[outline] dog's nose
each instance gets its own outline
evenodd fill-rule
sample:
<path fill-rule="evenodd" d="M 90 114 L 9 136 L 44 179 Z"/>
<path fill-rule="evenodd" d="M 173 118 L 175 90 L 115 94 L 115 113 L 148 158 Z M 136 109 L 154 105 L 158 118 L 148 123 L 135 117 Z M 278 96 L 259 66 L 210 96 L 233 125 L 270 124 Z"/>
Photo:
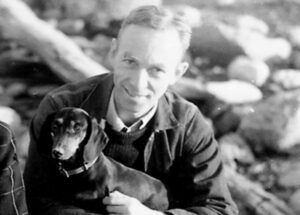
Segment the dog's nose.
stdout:
<path fill-rule="evenodd" d="M 52 152 L 53 157 L 57 159 L 61 157 L 63 154 L 62 152 L 56 149 L 55 148 Z"/>

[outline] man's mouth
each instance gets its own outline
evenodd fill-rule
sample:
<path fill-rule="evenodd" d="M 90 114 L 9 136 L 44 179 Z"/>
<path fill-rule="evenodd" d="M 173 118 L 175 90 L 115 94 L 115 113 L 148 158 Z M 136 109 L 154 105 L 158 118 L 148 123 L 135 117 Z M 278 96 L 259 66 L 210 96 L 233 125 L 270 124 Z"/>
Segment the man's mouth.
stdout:
<path fill-rule="evenodd" d="M 146 97 L 146 94 L 142 94 L 138 92 L 132 90 L 128 90 L 125 86 L 124 88 L 127 94 L 131 97 L 135 98 L 139 98 Z"/>

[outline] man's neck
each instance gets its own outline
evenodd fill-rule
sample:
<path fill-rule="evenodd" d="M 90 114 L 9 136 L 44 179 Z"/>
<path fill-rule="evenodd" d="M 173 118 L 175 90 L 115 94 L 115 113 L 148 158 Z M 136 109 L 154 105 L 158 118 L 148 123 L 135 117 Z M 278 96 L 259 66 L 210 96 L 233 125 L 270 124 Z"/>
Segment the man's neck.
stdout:
<path fill-rule="evenodd" d="M 142 129 L 151 119 L 154 115 L 156 111 L 158 105 L 154 105 L 150 110 L 145 113 L 137 113 L 121 111 L 118 111 L 114 101 L 114 97 L 112 93 L 109 103 L 109 106 L 108 111 L 106 117 L 107 121 L 111 124 L 114 129 L 118 131 L 123 130 L 121 129 L 126 128 L 126 131 L 132 131 Z"/>

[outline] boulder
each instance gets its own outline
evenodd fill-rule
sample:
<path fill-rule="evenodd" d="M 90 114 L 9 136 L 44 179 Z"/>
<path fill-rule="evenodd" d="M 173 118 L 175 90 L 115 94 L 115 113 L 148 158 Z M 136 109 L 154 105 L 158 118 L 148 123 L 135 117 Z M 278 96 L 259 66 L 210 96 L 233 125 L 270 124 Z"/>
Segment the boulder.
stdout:
<path fill-rule="evenodd" d="M 283 69 L 275 72 L 272 76 L 272 81 L 279 85 L 284 89 L 287 90 L 291 90 L 300 87 L 300 70 L 290 69 Z"/>
<path fill-rule="evenodd" d="M 276 59 L 277 58 L 281 60 L 288 60 L 291 55 L 292 51 L 292 47 L 291 45 L 286 39 L 282 38 L 271 38 L 257 32 L 248 32 L 244 33 L 238 33 L 236 37 L 237 42 L 242 48 L 246 54 L 247 55 L 253 59 L 256 59 L 264 61 Z"/>
<path fill-rule="evenodd" d="M 278 184 L 283 187 L 286 188 L 293 188 L 300 187 L 300 164 L 297 162 L 287 162 L 289 161 L 285 162 L 284 168 L 280 168 L 282 169 L 278 175 Z"/>
<path fill-rule="evenodd" d="M 162 4 L 162 0 L 112 0 L 101 0 L 100 2 L 101 8 L 99 9 L 103 12 L 108 14 L 111 19 L 116 20 L 121 20 L 125 18 L 129 13 L 132 10 L 140 6 L 145 5 L 160 5 Z"/>
<path fill-rule="evenodd" d="M 241 46 L 237 44 L 237 42 L 233 40 L 231 35 L 233 34 L 234 29 L 230 26 L 219 23 L 204 23 L 201 27 L 193 29 L 193 34 L 192 34 L 190 50 L 192 57 L 195 58 L 200 57 L 206 59 L 210 63 L 208 64 L 214 65 L 227 66 L 235 57 L 240 55 L 244 55 L 245 53 Z"/>
<path fill-rule="evenodd" d="M 228 133 L 222 137 L 218 140 L 220 148 L 221 153 L 223 157 L 224 163 L 232 167 L 236 168 L 236 162 L 237 162 L 242 165 L 247 165 L 252 164 L 255 160 L 254 154 L 249 146 L 246 142 L 242 137 L 235 133 Z"/>
<path fill-rule="evenodd" d="M 206 83 L 206 87 L 208 92 L 214 95 L 221 100 L 227 103 L 234 104 L 239 104 L 244 103 L 255 102 L 261 100 L 263 96 L 261 91 L 255 86 L 249 83 L 237 80 L 231 80 L 227 81 L 210 81 Z"/>
<path fill-rule="evenodd" d="M 287 32 L 287 36 L 293 47 L 300 48 L 300 25 L 298 26 L 293 26 L 289 28 Z"/>
<path fill-rule="evenodd" d="M 246 56 L 239 56 L 234 59 L 229 65 L 227 69 L 228 71 L 228 77 L 231 79 L 235 79 L 245 81 L 253 84 L 257 86 L 262 86 L 266 81 L 270 75 L 270 70 L 268 66 L 264 61 L 252 59 Z"/>
<path fill-rule="evenodd" d="M 282 93 L 270 97 L 258 103 L 257 105 L 253 106 L 253 112 L 250 112 L 242 118 L 237 132 L 247 141 L 256 152 L 260 153 L 268 149 L 277 152 L 295 152 L 295 148 L 298 148 L 300 141 L 300 134 L 299 130 L 300 124 L 300 90 L 296 90 L 291 92 Z"/>
<path fill-rule="evenodd" d="M 57 28 L 63 32 L 64 33 L 68 35 L 77 35 L 82 34 L 83 31 L 85 26 L 85 22 L 81 19 L 64 19 L 58 23 Z"/>
<path fill-rule="evenodd" d="M 256 17 L 249 15 L 241 15 L 237 16 L 235 25 L 239 30 L 240 31 L 244 31 L 262 33 L 260 34 L 267 35 L 269 32 L 269 26 L 262 20 Z"/>
<path fill-rule="evenodd" d="M 0 106 L 0 121 L 2 121 L 9 125 L 13 132 L 17 133 L 19 130 L 22 124 L 21 118 L 19 114 L 13 109 L 5 106 Z"/>

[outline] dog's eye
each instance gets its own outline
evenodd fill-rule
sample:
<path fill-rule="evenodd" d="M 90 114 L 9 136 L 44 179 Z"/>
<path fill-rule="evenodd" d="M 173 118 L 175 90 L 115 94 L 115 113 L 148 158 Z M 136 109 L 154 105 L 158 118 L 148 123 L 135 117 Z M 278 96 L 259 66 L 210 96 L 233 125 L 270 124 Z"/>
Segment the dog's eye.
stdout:
<path fill-rule="evenodd" d="M 74 129 L 75 131 L 79 131 L 81 127 L 80 123 L 75 123 L 74 125 Z"/>
<path fill-rule="evenodd" d="M 58 129 L 58 127 L 55 123 L 53 126 L 52 124 L 51 130 L 54 134 Z"/>

